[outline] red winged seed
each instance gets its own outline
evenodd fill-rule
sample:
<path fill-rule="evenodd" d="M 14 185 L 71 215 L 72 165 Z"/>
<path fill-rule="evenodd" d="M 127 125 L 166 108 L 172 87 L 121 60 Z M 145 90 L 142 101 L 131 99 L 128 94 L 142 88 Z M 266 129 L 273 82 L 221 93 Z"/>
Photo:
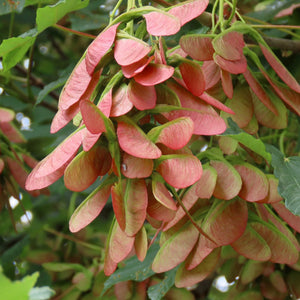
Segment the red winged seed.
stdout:
<path fill-rule="evenodd" d="M 0 122 L 10 122 L 14 119 L 15 115 L 14 111 L 13 111 L 9 109 L 0 107 Z"/>
<path fill-rule="evenodd" d="M 152 12 L 145 15 L 144 14 L 145 21 L 146 19 L 147 32 L 152 35 L 157 36 L 167 36 L 175 34 L 180 30 L 181 24 L 180 20 L 176 17 L 168 13 L 158 12 Z"/>
<path fill-rule="evenodd" d="M 244 77 L 248 83 L 250 87 L 255 94 L 262 103 L 272 112 L 276 115 L 278 115 L 278 112 L 276 108 L 265 91 L 257 80 L 253 75 L 249 69 L 247 67 L 247 69 L 243 74 Z"/>
<path fill-rule="evenodd" d="M 109 117 L 111 112 L 112 104 L 112 89 L 110 89 L 109 92 L 106 93 L 98 104 L 97 106 L 106 117 Z"/>
<path fill-rule="evenodd" d="M 4 161 L 2 161 L 4 160 L 0 158 L 0 174 L 3 172 L 5 165 Z"/>
<path fill-rule="evenodd" d="M 106 203 L 110 195 L 111 191 L 111 185 L 106 185 L 95 193 L 94 192 L 85 199 L 79 207 L 75 210 L 70 219 L 69 224 L 69 228 L 72 233 L 77 232 L 84 228 L 89 224 L 100 214 Z"/>
<path fill-rule="evenodd" d="M 152 180 L 152 191 L 154 196 L 157 201 L 169 209 L 172 210 L 176 211 L 177 209 L 176 203 L 170 193 L 166 187 L 163 183 L 158 181 Z"/>
<path fill-rule="evenodd" d="M 200 160 L 196 157 L 192 155 L 187 155 L 181 154 L 183 155 L 177 155 L 177 157 L 164 160 L 157 168 L 157 170 L 162 176 L 166 181 L 167 183 L 176 188 L 185 188 L 193 184 L 198 180 L 199 180 L 202 174 L 202 166 Z"/>
<path fill-rule="evenodd" d="M 202 95 L 205 89 L 205 81 L 203 73 L 200 65 L 194 62 L 184 62 L 180 64 L 179 68 L 183 79 L 188 89 L 193 95 L 198 96 Z"/>
<path fill-rule="evenodd" d="M 117 221 L 121 229 L 124 231 L 126 226 L 125 206 L 125 205 L 123 197 L 122 185 L 113 185 L 111 189 L 112 204 L 114 213 Z"/>
<path fill-rule="evenodd" d="M 127 91 L 128 90 L 128 86 L 124 84 L 119 87 L 113 94 L 112 99 L 112 105 L 110 115 L 112 117 L 117 117 L 123 115 L 124 115 L 128 112 L 133 108 L 133 104 L 132 103 L 129 99 Z"/>
<path fill-rule="evenodd" d="M 136 125 L 130 124 L 123 122 L 118 123 L 117 133 L 120 146 L 124 151 L 133 156 L 141 158 L 152 159 L 156 159 L 161 156 L 161 152 L 157 146 L 153 143 L 151 141 L 141 129 Z"/>
<path fill-rule="evenodd" d="M 219 260 L 220 254 L 220 248 L 216 249 L 211 253 L 195 268 L 191 270 L 187 270 L 184 264 L 181 265 L 177 271 L 175 279 L 175 285 L 177 288 L 188 287 L 192 286 L 200 282 L 205 279 L 208 275 L 214 271 L 216 267 Z"/>
<path fill-rule="evenodd" d="M 232 74 L 239 74 L 244 73 L 247 69 L 247 61 L 245 57 L 243 55 L 241 59 L 232 61 L 228 60 L 217 54 L 214 54 L 214 60 L 219 67 L 227 71 Z"/>
<path fill-rule="evenodd" d="M 206 83 L 205 90 L 207 90 L 211 88 L 219 82 L 221 77 L 220 76 L 220 67 L 213 61 L 204 61 L 203 65 L 202 66 L 202 71 L 204 76 L 205 82 Z"/>
<path fill-rule="evenodd" d="M 266 59 L 280 78 L 292 89 L 298 93 L 300 93 L 300 86 L 298 82 L 296 80 L 284 66 L 277 58 L 272 51 L 261 44 L 259 44 L 260 47 Z"/>
<path fill-rule="evenodd" d="M 229 99 L 231 99 L 233 95 L 233 88 L 232 81 L 230 73 L 222 69 L 221 70 L 221 77 L 222 85 L 224 92 Z"/>
<path fill-rule="evenodd" d="M 157 98 L 156 93 L 154 86 L 145 86 L 138 83 L 134 80 L 131 80 L 128 86 L 127 95 L 128 98 L 132 103 L 138 110 L 143 110 L 152 109 L 155 107 Z"/>
<path fill-rule="evenodd" d="M 189 0 L 191 1 L 187 1 L 180 3 L 181 4 L 175 6 L 168 11 L 168 13 L 173 15 L 177 17 L 180 21 L 180 25 L 182 26 L 192 20 L 199 16 L 204 12 L 208 5 L 209 1 L 207 0 Z"/>
<path fill-rule="evenodd" d="M 87 152 L 88 151 L 93 147 L 100 137 L 102 133 L 97 134 L 93 134 L 86 129 L 88 128 L 84 128 L 83 131 L 84 131 L 82 144 L 83 148 L 83 150 Z"/>
<path fill-rule="evenodd" d="M 146 56 L 151 50 L 151 46 L 150 46 L 141 40 L 133 39 L 120 39 L 115 42 L 114 55 L 115 58 L 118 64 L 122 66 L 128 66 L 130 65 L 138 62 Z"/>
<path fill-rule="evenodd" d="M 139 157 L 132 156 L 124 152 L 123 156 L 121 168 L 121 172 L 125 177 L 133 179 L 134 178 L 144 178 L 148 177 L 152 174 L 153 166 L 153 160 L 149 159 L 137 158 Z"/>
<path fill-rule="evenodd" d="M 28 175 L 23 165 L 17 160 L 15 160 L 9 157 L 5 157 L 5 160 L 7 164 L 11 174 L 22 189 L 25 189 L 25 182 Z"/>
<path fill-rule="evenodd" d="M 171 66 L 160 64 L 150 63 L 143 71 L 135 76 L 134 77 L 135 81 L 142 85 L 147 86 L 153 86 L 160 83 L 164 82 L 172 76 L 174 72 L 174 68 Z"/>
<path fill-rule="evenodd" d="M 158 126 L 149 131 L 147 135 L 153 142 L 157 143 L 161 143 L 170 148 L 174 150 L 180 149 L 187 145 L 191 138 L 194 130 L 194 124 L 190 117 L 182 117 L 166 123 L 161 126 Z M 161 131 L 160 127 L 164 127 Z M 175 136 L 178 138 L 174 139 L 174 137 Z"/>
<path fill-rule="evenodd" d="M 96 180 L 98 176 L 103 176 L 110 170 L 112 161 L 109 151 L 104 147 L 100 146 L 96 146 L 87 152 L 82 152 L 75 157 L 65 170 L 64 175 L 64 180 L 65 186 L 69 189 L 73 191 L 78 192 L 82 191 L 86 189 Z"/>
<path fill-rule="evenodd" d="M 103 120 L 100 114 L 99 113 L 99 109 L 96 105 L 89 101 L 81 101 L 80 104 L 80 109 L 82 116 L 84 124 L 85 124 L 87 129 L 93 134 L 98 134 L 106 131 L 105 125 Z"/>
<path fill-rule="evenodd" d="M 83 134 L 82 129 L 66 139 L 50 154 L 45 158 L 37 165 L 29 176 L 26 183 L 26 189 L 29 190 L 38 189 L 35 186 L 35 180 L 41 177 L 44 177 L 53 173 L 59 170 L 63 167 L 66 167 L 66 165 L 75 154 L 81 145 Z"/>
<path fill-rule="evenodd" d="M 236 113 L 231 109 L 229 108 L 221 102 L 216 99 L 205 92 L 201 95 L 200 94 L 200 99 L 201 99 L 207 103 L 227 113 L 234 115 Z"/>
<path fill-rule="evenodd" d="M 83 59 L 75 68 L 72 73 L 65 85 L 62 91 L 60 96 L 58 105 L 59 109 L 61 109 L 65 110 L 80 100 L 80 99 L 83 95 L 87 89 L 92 79 L 92 76 L 87 72 L 86 67 L 86 59 Z"/>
<path fill-rule="evenodd" d="M 65 126 L 80 112 L 79 103 L 75 103 L 66 110 L 59 109 L 53 119 L 51 124 L 50 133 L 54 134 L 55 133 Z"/>
<path fill-rule="evenodd" d="M 145 259 L 147 252 L 148 245 L 147 234 L 145 227 L 142 227 L 135 237 L 134 246 L 135 251 L 138 259 L 140 260 L 138 261 L 142 261 Z"/>
<path fill-rule="evenodd" d="M 243 34 L 238 32 L 231 31 L 221 36 L 216 37 L 212 42 L 215 52 L 225 59 L 227 60 L 234 61 L 242 59 L 243 55 L 243 49 L 245 45 L 243 38 Z"/>
<path fill-rule="evenodd" d="M 114 262 L 118 263 L 125 259 L 128 255 L 133 247 L 135 238 L 127 236 L 121 229 L 118 224 L 118 222 L 115 222 L 112 231 L 109 243 L 109 254 L 111 258 Z"/>
<path fill-rule="evenodd" d="M 5 136 L 12 142 L 17 143 L 22 143 L 26 142 L 25 138 L 24 137 L 21 133 L 16 127 L 13 123 L 9 122 L 0 122 L 0 129 Z"/>
<path fill-rule="evenodd" d="M 86 56 L 86 68 L 89 74 L 93 73 L 96 66 L 97 66 L 101 59 L 110 48 L 112 45 L 115 39 L 117 28 L 118 27 L 120 23 L 118 23 L 114 25 L 101 32 L 93 42 L 92 42 L 88 48 Z"/>
<path fill-rule="evenodd" d="M 142 72 L 146 67 L 154 58 L 153 56 L 149 57 L 144 57 L 140 60 L 135 63 L 131 64 L 127 66 L 122 66 L 122 70 L 123 74 L 126 78 L 131 78 L 138 74 Z"/>
<path fill-rule="evenodd" d="M 242 179 L 243 185 L 242 183 L 242 188 L 239 193 L 239 196 L 243 199 L 250 202 L 255 202 L 264 199 L 268 194 L 268 190 L 269 186 L 268 181 L 266 175 L 262 171 L 248 163 L 242 163 L 244 164 L 235 165 L 234 167 L 239 173 Z"/>
<path fill-rule="evenodd" d="M 231 245 L 239 254 L 244 256 L 249 259 L 260 261 L 268 261 L 271 257 L 271 250 L 267 243 L 251 226 L 247 226 L 242 236 L 231 244 Z"/>
<path fill-rule="evenodd" d="M 248 216 L 248 210 L 246 202 L 241 199 L 237 200 L 225 201 L 217 200 L 220 201 L 217 206 L 213 206 L 210 210 L 204 223 L 202 227 L 209 237 L 211 237 L 216 244 L 220 245 L 227 245 L 232 243 L 242 236 L 247 224 Z"/>
<path fill-rule="evenodd" d="M 181 37 L 180 42 L 179 42 L 182 49 L 191 57 L 196 60 L 201 61 L 208 61 L 213 60 L 214 49 L 212 44 L 212 40 L 210 37 L 206 37 L 194 35 L 189 35 Z"/>

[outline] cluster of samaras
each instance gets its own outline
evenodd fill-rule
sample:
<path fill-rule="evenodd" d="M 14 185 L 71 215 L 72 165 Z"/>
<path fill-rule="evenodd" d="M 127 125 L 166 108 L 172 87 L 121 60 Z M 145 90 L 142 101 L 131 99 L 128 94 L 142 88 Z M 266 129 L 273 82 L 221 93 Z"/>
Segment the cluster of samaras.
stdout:
<path fill-rule="evenodd" d="M 271 175 L 265 175 L 260 169 L 245 162 L 232 164 L 223 156 L 202 166 L 198 157 L 187 147 L 195 136 L 208 136 L 222 134 L 226 129 L 226 117 L 231 116 L 241 128 L 250 133 L 258 131 L 258 123 L 273 128 L 284 128 L 286 124 L 286 110 L 283 102 L 299 114 L 299 88 L 297 82 L 279 61 L 260 36 L 246 25 L 237 22 L 230 28 L 218 35 L 186 35 L 179 40 L 180 48 L 167 51 L 162 37 L 177 33 L 184 24 L 197 17 L 207 8 L 208 1 L 199 0 L 184 2 L 165 11 L 152 7 L 143 8 L 148 10 L 135 36 L 122 30 L 126 22 L 142 17 L 137 9 L 120 16 L 93 41 L 71 75 L 62 92 L 59 102 L 59 108 L 50 130 L 55 133 L 72 120 L 79 128 L 34 168 L 25 185 L 28 190 L 40 189 L 50 185 L 64 175 L 65 186 L 73 191 L 83 191 L 93 184 L 99 176 L 105 176 L 100 184 L 76 210 L 70 221 L 70 231 L 75 232 L 83 228 L 98 216 L 111 194 L 115 218 L 108 237 L 104 269 L 106 275 L 112 274 L 119 263 L 129 255 L 134 247 L 138 259 L 143 260 L 147 252 L 148 240 L 144 224 L 146 220 L 161 232 L 161 247 L 153 263 L 153 270 L 158 273 L 170 270 L 185 260 L 177 272 L 176 283 L 178 287 L 189 286 L 205 278 L 217 265 L 222 245 L 230 245 L 239 253 L 250 259 L 280 263 L 295 264 L 298 258 L 299 246 L 295 237 L 277 216 L 264 203 L 275 203 L 274 208 L 293 228 L 297 222 L 290 220 L 277 192 L 277 180 Z M 250 34 L 258 43 L 264 56 L 272 68 L 286 84 L 277 82 L 264 68 L 258 56 L 244 44 L 243 34 Z M 248 66 L 248 58 L 256 65 L 265 79 L 267 86 L 261 84 Z M 149 44 L 144 41 L 149 35 L 159 37 L 155 43 Z M 219 98 L 228 98 L 224 105 Z M 190 212 L 189 218 L 183 207 Z M 81 145 L 83 150 L 77 154 Z"/>
<path fill-rule="evenodd" d="M 24 143 L 25 139 L 21 133 L 13 123 L 15 116 L 15 112 L 7 108 L 0 107 L 0 212 L 6 203 L 10 210 L 8 199 L 12 196 L 19 200 L 20 194 L 19 188 L 25 189 L 25 182 L 31 169 L 37 165 L 37 161 L 26 153 L 21 151 L 19 147 L 14 144 L 19 143 Z M 39 191 L 34 191 L 30 193 L 34 196 L 40 195 Z"/>

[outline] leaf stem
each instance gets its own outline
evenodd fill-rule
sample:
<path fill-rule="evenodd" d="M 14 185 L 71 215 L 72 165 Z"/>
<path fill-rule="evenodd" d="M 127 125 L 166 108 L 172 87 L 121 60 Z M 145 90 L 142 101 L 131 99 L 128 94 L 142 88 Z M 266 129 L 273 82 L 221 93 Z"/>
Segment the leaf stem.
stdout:
<path fill-rule="evenodd" d="M 215 243 L 202 229 L 196 222 L 193 218 L 192 216 L 184 205 L 182 201 L 178 195 L 174 188 L 172 188 L 172 191 L 175 197 L 179 204 L 182 208 L 186 214 L 189 219 L 199 232 L 201 234 L 211 241 L 211 242 Z"/>
<path fill-rule="evenodd" d="M 110 14 L 110 16 L 109 23 L 110 23 L 112 22 L 114 17 L 115 17 L 116 12 L 120 6 L 122 4 L 123 0 L 118 0 L 118 1 L 114 8 Z"/>
<path fill-rule="evenodd" d="M 15 12 L 12 12 L 10 16 L 10 22 L 9 27 L 8 38 L 11 38 L 13 34 L 13 28 L 15 17 Z"/>
<path fill-rule="evenodd" d="M 291 29 L 300 30 L 300 26 L 294 25 L 274 25 L 270 24 L 266 25 L 252 24 L 254 25 L 249 25 L 253 28 L 259 28 L 276 29 Z"/>
<path fill-rule="evenodd" d="M 45 231 L 54 235 L 58 236 L 76 243 L 81 245 L 87 248 L 98 251 L 102 251 L 103 250 L 102 248 L 97 246 L 80 240 L 72 236 L 70 236 L 66 234 L 62 233 L 50 228 L 46 227 L 44 227 L 44 229 Z"/>
<path fill-rule="evenodd" d="M 91 39 L 95 39 L 96 37 L 96 36 L 89 34 L 74 30 L 71 29 L 58 24 L 53 25 L 54 28 L 70 33 L 80 36 L 85 37 Z"/>

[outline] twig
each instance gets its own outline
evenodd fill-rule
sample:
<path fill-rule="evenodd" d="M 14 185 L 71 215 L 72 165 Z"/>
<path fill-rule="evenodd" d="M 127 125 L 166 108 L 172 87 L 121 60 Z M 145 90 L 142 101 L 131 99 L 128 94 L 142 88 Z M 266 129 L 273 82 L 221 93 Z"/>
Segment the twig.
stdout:
<path fill-rule="evenodd" d="M 53 25 L 53 27 L 66 32 L 72 33 L 79 36 L 86 37 L 91 39 L 95 39 L 96 37 L 96 36 L 89 34 L 74 30 L 71 29 L 58 24 L 54 24 L 56 25 Z"/>

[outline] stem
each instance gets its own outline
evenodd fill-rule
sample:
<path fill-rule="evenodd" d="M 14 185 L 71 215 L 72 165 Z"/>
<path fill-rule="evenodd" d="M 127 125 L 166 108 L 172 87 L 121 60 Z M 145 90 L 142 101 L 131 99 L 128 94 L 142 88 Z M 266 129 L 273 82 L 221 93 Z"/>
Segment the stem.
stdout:
<path fill-rule="evenodd" d="M 196 222 L 193 218 L 192 216 L 184 205 L 182 201 L 178 195 L 174 188 L 172 188 L 172 191 L 175 197 L 179 204 L 182 208 L 188 217 L 189 219 L 199 232 L 201 234 L 211 241 L 211 242 L 215 243 L 202 229 Z"/>
<path fill-rule="evenodd" d="M 27 89 L 28 97 L 30 98 L 34 98 L 31 88 L 31 82 L 30 84 L 31 77 L 31 73 L 33 62 L 33 55 L 35 44 L 35 40 L 30 49 L 29 56 L 29 63 L 27 73 Z"/>
<path fill-rule="evenodd" d="M 76 238 L 62 233 L 50 228 L 45 227 L 44 230 L 47 232 L 52 234 L 63 238 L 74 242 L 83 246 L 90 249 L 98 251 L 102 251 L 102 248 L 97 246 L 80 240 Z"/>
<path fill-rule="evenodd" d="M 211 15 L 212 15 L 211 21 L 212 31 L 214 34 L 217 25 L 215 23 L 215 18 L 217 6 L 219 2 L 219 0 L 216 0 L 213 6 Z"/>
<path fill-rule="evenodd" d="M 284 143 L 284 138 L 286 133 L 285 129 L 280 135 L 279 140 L 279 146 L 280 150 L 283 154 L 283 155 L 285 154 Z"/>
<path fill-rule="evenodd" d="M 229 25 L 235 15 L 236 11 L 236 8 L 237 0 L 233 0 L 233 2 L 231 6 L 230 3 L 228 3 L 231 7 L 231 13 L 225 24 L 227 26 Z"/>
<path fill-rule="evenodd" d="M 293 29 L 300 30 L 300 26 L 290 25 L 270 25 L 272 24 L 264 25 L 254 24 L 250 26 L 253 28 L 263 28 L 278 29 L 282 28 L 283 29 Z"/>
<path fill-rule="evenodd" d="M 116 13 L 116 12 L 120 6 L 123 1 L 124 0 L 118 0 L 117 4 L 116 5 L 112 11 L 110 15 L 109 23 L 111 23 Z"/>
<path fill-rule="evenodd" d="M 9 28 L 8 38 L 12 37 L 13 33 L 13 28 L 15 17 L 15 12 L 12 12 L 10 17 L 10 21 Z"/>
<path fill-rule="evenodd" d="M 96 37 L 96 36 L 89 34 L 74 30 L 71 29 L 58 24 L 53 25 L 54 28 L 70 33 L 80 36 L 85 37 L 91 39 L 95 39 Z"/>
<path fill-rule="evenodd" d="M 224 0 L 220 0 L 219 7 L 219 20 L 220 26 L 222 33 L 224 30 Z"/>

